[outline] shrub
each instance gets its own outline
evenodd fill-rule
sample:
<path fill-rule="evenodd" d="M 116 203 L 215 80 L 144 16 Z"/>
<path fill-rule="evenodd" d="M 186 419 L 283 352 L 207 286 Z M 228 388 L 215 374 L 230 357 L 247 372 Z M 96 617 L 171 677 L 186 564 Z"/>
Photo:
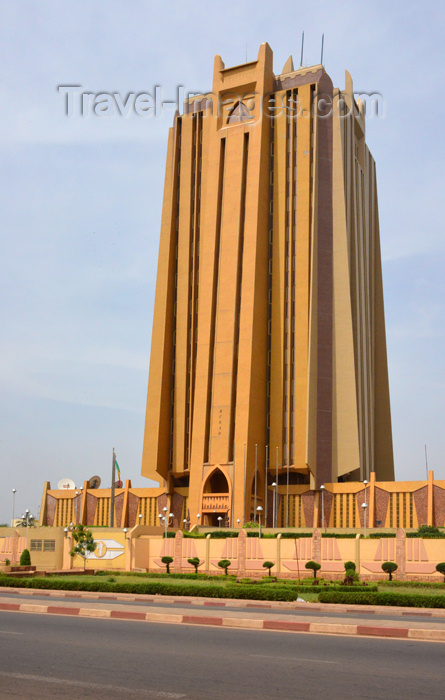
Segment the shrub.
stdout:
<path fill-rule="evenodd" d="M 228 575 L 228 568 L 231 564 L 230 560 L 226 559 L 225 559 L 218 561 L 218 567 L 223 568 L 226 576 Z"/>
<path fill-rule="evenodd" d="M 359 582 L 359 577 L 355 570 L 351 569 L 347 569 L 345 572 L 345 578 L 342 582 L 342 585 L 353 585 Z"/>
<path fill-rule="evenodd" d="M 27 566 L 31 565 L 31 560 L 30 553 L 28 549 L 24 549 L 20 557 L 20 566 Z"/>
<path fill-rule="evenodd" d="M 108 583 L 114 583 L 116 582 L 116 578 L 114 577 L 109 577 L 107 580 Z"/>
<path fill-rule="evenodd" d="M 313 570 L 313 575 L 315 580 L 317 577 L 316 572 L 321 568 L 320 564 L 314 561 L 310 560 L 305 564 L 305 568 L 311 570 Z"/>
<path fill-rule="evenodd" d="M 392 573 L 393 573 L 398 569 L 398 565 L 394 562 L 384 562 L 381 566 L 381 567 L 384 572 L 389 574 L 389 581 L 393 580 L 392 579 Z"/>
<path fill-rule="evenodd" d="M 349 570 L 355 571 L 356 569 L 356 565 L 355 563 L 351 561 L 348 561 L 344 563 L 344 567 L 346 572 L 351 571 Z"/>
<path fill-rule="evenodd" d="M 7 557 L 4 562 L 5 565 L 8 566 L 9 566 L 11 562 L 10 561 Z"/>
<path fill-rule="evenodd" d="M 192 557 L 194 558 L 190 558 L 187 560 L 189 564 L 190 564 L 195 567 L 195 572 L 197 575 L 198 571 L 198 568 L 201 563 L 198 557 Z"/>
<path fill-rule="evenodd" d="M 166 565 L 166 573 L 169 574 L 170 572 L 170 565 L 173 561 L 173 558 L 170 556 L 164 556 L 161 558 L 161 562 Z"/>
<path fill-rule="evenodd" d="M 441 562 L 436 565 L 436 571 L 444 575 L 444 584 L 445 582 L 445 562 Z"/>

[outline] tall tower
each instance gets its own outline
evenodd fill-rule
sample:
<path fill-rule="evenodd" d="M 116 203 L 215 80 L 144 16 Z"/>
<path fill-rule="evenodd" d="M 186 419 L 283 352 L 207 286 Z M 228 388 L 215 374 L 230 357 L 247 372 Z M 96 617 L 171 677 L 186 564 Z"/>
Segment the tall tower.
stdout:
<path fill-rule="evenodd" d="M 191 523 L 217 524 L 220 517 L 233 526 L 254 518 L 259 505 L 271 512 L 271 484 L 310 484 L 313 490 L 328 482 L 368 479 L 373 471 L 379 480 L 392 480 L 394 476 L 378 219 L 375 164 L 365 142 L 365 111 L 353 98 L 352 80 L 347 72 L 345 91 L 336 90 L 322 65 L 295 70 L 290 57 L 279 76 L 273 73 L 271 48 L 263 43 L 255 61 L 226 69 L 219 55 L 215 58 L 212 94 L 196 96 L 184 105 L 184 115 L 176 114 L 169 136 L 153 329 L 142 474 L 154 480 L 165 479 L 167 493 L 185 496 Z"/>

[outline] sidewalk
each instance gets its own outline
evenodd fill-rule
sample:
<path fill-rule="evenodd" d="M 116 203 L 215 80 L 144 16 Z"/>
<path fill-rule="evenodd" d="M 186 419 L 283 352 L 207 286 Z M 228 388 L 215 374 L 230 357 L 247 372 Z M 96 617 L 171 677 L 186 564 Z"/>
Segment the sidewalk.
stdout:
<path fill-rule="evenodd" d="M 7 611 L 65 615 L 176 624 L 194 624 L 210 626 L 323 634 L 389 637 L 433 641 L 445 641 L 445 610 L 427 609 L 393 608 L 382 606 L 365 606 L 277 602 L 259 602 L 255 601 L 161 596 L 138 596 L 122 594 L 78 592 L 31 589 L 0 588 L 0 611 Z M 8 594 L 25 596 L 66 597 L 79 599 L 78 605 L 70 601 L 56 601 L 52 604 L 42 601 L 24 602 L 8 600 Z M 400 616 L 400 620 L 376 620 L 374 624 L 369 624 L 369 614 Z M 225 610 L 225 607 L 249 608 L 249 612 Z M 280 610 L 295 610 L 295 615 L 280 614 Z M 435 618 L 426 624 L 420 618 Z M 403 619 L 407 614 L 420 620 Z M 337 614 L 324 617 L 323 612 Z M 345 622 L 344 612 L 351 616 Z M 304 617 L 298 615 L 299 611 L 305 611 Z M 127 604 L 138 600 L 139 605 Z M 156 608 L 149 605 L 156 602 Z"/>

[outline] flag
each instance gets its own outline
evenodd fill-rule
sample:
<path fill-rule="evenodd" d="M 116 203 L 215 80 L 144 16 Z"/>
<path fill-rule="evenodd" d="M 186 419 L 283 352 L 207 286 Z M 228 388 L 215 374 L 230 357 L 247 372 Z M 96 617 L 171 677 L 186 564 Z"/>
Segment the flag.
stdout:
<path fill-rule="evenodd" d="M 119 483 L 118 488 L 120 488 L 122 487 L 121 474 L 120 468 L 117 462 L 117 460 L 115 460 L 115 466 L 117 471 L 118 477 L 118 481 Z"/>

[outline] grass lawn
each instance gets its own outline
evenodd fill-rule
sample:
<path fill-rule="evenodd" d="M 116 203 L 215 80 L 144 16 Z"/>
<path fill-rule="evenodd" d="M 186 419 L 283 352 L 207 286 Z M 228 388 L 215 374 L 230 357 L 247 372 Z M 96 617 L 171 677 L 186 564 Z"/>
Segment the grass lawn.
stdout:
<path fill-rule="evenodd" d="M 384 583 L 379 583 L 378 586 L 379 592 L 395 593 L 406 594 L 423 595 L 428 596 L 438 596 L 445 597 L 445 588 L 413 587 L 408 586 L 398 587 L 393 587 Z"/>

